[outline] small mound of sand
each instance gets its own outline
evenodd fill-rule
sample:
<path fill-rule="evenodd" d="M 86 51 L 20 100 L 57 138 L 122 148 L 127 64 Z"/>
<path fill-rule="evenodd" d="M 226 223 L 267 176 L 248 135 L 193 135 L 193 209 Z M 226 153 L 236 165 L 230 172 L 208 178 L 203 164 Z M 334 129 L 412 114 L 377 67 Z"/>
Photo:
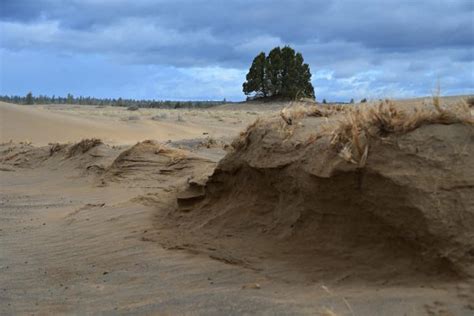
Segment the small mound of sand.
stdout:
<path fill-rule="evenodd" d="M 147 139 L 146 141 L 140 142 L 128 149 L 122 152 L 114 161 L 107 171 L 106 177 L 110 180 L 115 179 L 125 178 L 129 176 L 141 176 L 150 174 L 146 171 L 161 165 L 169 163 L 173 161 L 178 161 L 186 156 L 184 154 L 176 150 L 169 149 L 156 142 Z"/>
<path fill-rule="evenodd" d="M 42 166 L 55 169 L 59 167 L 68 168 L 77 168 L 89 171 L 97 167 L 100 169 L 109 165 L 116 155 L 116 150 L 104 144 L 98 139 L 85 139 L 78 143 L 70 144 L 50 143 L 48 146 L 36 147 L 28 143 L 16 143 L 12 142 L 8 143 L 0 144 L 0 164 L 9 165 L 15 168 L 34 168 Z"/>
<path fill-rule="evenodd" d="M 30 168 L 35 166 L 45 159 L 46 150 L 36 150 L 30 143 L 26 142 L 17 143 L 10 142 L 6 143 L 0 144 L 0 166 L 2 170 L 7 171 L 13 171 L 12 167 L 15 168 Z"/>
<path fill-rule="evenodd" d="M 187 152 L 182 150 L 170 148 L 151 140 L 147 140 L 138 143 L 120 154 L 107 169 L 104 175 L 104 180 L 111 181 L 121 181 L 126 179 L 130 185 L 143 185 L 143 182 L 149 182 L 150 187 L 165 187 L 169 190 L 181 185 L 185 184 L 188 179 L 183 176 L 189 176 L 189 171 L 193 170 L 192 174 L 210 173 L 215 165 L 213 162 L 191 155 Z"/>
<path fill-rule="evenodd" d="M 119 182 L 126 179 L 129 185 L 135 187 L 145 186 L 150 189 L 157 188 L 173 191 L 176 187 L 186 184 L 189 179 L 198 177 L 203 174 L 210 174 L 215 166 L 215 162 L 196 156 L 186 151 L 167 147 L 154 141 L 148 140 L 138 143 L 131 147 L 127 148 L 105 145 L 100 139 L 85 139 L 78 143 L 72 144 L 66 144 L 52 143 L 47 146 L 35 147 L 28 143 L 16 143 L 12 142 L 0 144 L 0 169 L 4 171 L 12 171 L 16 168 L 30 168 L 43 167 L 55 169 L 60 168 L 67 170 L 77 169 L 84 175 L 92 174 L 98 176 L 97 180 L 103 185 L 108 181 Z"/>
<path fill-rule="evenodd" d="M 326 274 L 332 271 L 358 275 L 366 279 L 418 274 L 443 275 L 474 275 L 474 152 L 474 131 L 471 114 L 468 108 L 445 109 L 436 105 L 418 109 L 412 108 L 398 109 L 388 104 L 362 110 L 337 110 L 328 115 L 319 110 L 296 116 L 289 112 L 268 121 L 258 121 L 247 129 L 233 144 L 235 150 L 222 160 L 209 180 L 198 189 L 196 183 L 178 199 L 178 207 L 170 220 L 178 220 L 181 242 L 193 242 L 197 248 L 208 249 L 209 245 L 234 257 L 252 259 L 279 259 L 307 273 Z"/>

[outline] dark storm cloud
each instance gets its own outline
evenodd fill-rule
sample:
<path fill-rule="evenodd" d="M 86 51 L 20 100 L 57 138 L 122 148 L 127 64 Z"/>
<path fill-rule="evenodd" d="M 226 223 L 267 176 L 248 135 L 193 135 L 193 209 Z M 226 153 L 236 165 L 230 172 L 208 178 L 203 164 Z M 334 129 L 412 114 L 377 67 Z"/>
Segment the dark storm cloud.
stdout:
<path fill-rule="evenodd" d="M 379 78 L 386 88 L 391 86 L 381 78 L 397 80 L 410 76 L 430 73 L 434 76 L 461 69 L 458 77 L 463 79 L 467 88 L 473 83 L 474 0 L 435 1 L 431 0 L 410 1 L 406 0 L 390 1 L 368 0 L 355 1 L 301 0 L 288 1 L 262 0 L 134 0 L 2 0 L 0 13 L 1 47 L 8 51 L 37 51 L 42 53 L 100 55 L 119 64 L 140 65 L 159 65 L 169 67 L 214 67 L 244 69 L 256 53 L 280 45 L 290 44 L 303 53 L 317 76 L 331 72 L 330 85 L 358 84 L 368 78 Z M 402 87 L 407 91 L 418 84 Z"/>
<path fill-rule="evenodd" d="M 94 31 L 117 26 L 122 20 L 133 19 L 137 22 L 149 23 L 184 34 L 198 30 L 205 30 L 214 36 L 218 42 L 236 44 L 254 37 L 264 35 L 280 38 L 284 43 L 302 44 L 314 40 L 321 42 L 340 41 L 357 43 L 370 48 L 393 51 L 401 51 L 423 49 L 444 46 L 468 47 L 474 45 L 473 28 L 473 18 L 474 2 L 470 0 L 448 1 L 312 1 L 302 0 L 298 1 L 242 0 L 231 1 L 211 0 L 196 0 L 154 1 L 148 0 L 126 1 L 112 1 L 72 0 L 68 1 L 48 0 L 8 0 L 2 2 L 2 20 L 30 23 L 48 20 L 58 21 L 61 30 Z M 224 45 L 223 50 L 229 49 Z"/>

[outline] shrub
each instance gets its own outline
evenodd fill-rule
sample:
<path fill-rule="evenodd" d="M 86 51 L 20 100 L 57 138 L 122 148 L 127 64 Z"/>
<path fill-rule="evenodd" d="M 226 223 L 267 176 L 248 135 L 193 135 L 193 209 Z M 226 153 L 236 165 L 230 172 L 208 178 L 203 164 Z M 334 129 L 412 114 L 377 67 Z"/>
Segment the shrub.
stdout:
<path fill-rule="evenodd" d="M 151 119 L 157 121 L 167 119 L 167 117 L 168 117 L 166 113 L 161 113 L 161 114 L 153 116 Z"/>
<path fill-rule="evenodd" d="M 32 92 L 28 92 L 27 96 L 26 94 L 26 99 L 25 101 L 27 105 L 32 105 L 34 104 L 34 100 L 33 97 Z"/>
<path fill-rule="evenodd" d="M 469 96 L 466 100 L 467 105 L 470 107 L 474 107 L 474 98 L 472 95 L 470 98 Z"/>

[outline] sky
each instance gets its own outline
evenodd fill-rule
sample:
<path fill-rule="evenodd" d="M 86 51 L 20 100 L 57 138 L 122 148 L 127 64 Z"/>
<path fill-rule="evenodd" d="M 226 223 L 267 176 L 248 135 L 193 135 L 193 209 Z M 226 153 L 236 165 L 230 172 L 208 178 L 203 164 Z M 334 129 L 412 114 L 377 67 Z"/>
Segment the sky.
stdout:
<path fill-rule="evenodd" d="M 267 52 L 276 46 L 289 45 L 301 53 L 310 66 L 317 99 L 344 101 L 351 99 L 399 98 L 431 95 L 439 82 L 442 95 L 474 94 L 474 0 L 468 0 L 322 0 L 128 0 L 0 0 L 0 95 L 24 95 L 30 90 L 35 95 L 66 95 L 123 98 L 185 100 L 243 100 L 242 85 L 253 58 L 261 51 Z"/>

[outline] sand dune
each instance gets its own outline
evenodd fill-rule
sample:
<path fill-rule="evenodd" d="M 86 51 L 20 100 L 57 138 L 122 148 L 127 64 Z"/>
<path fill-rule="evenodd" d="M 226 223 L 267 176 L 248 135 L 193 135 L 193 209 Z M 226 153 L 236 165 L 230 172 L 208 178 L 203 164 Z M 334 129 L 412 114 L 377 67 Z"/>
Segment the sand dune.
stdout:
<path fill-rule="evenodd" d="M 38 145 L 44 145 L 55 142 L 76 142 L 86 138 L 99 138 L 108 143 L 121 144 L 132 144 L 145 139 L 154 139 L 162 141 L 203 137 L 203 133 L 216 137 L 228 136 L 230 134 L 236 134 L 249 121 L 245 118 L 233 120 L 232 124 L 214 119 L 210 123 L 205 111 L 195 111 L 188 117 L 183 110 L 182 115 L 175 111 L 146 109 L 132 112 L 122 108 L 109 108 L 101 109 L 91 106 L 29 106 L 17 105 L 0 102 L 0 142 L 15 141 L 28 141 Z M 163 113 L 169 117 L 158 121 L 151 120 L 151 116 Z M 184 121 L 177 121 L 178 115 L 185 117 Z"/>
<path fill-rule="evenodd" d="M 3 142 L 0 146 L 0 314 L 98 314 L 199 314 L 212 315 L 269 314 L 348 315 L 400 315 L 471 315 L 474 307 L 473 256 L 473 126 L 471 110 L 463 108 L 458 112 L 433 110 L 402 113 L 395 107 L 377 107 L 375 111 L 359 112 L 337 107 L 319 107 L 297 104 L 285 111 L 263 110 L 256 115 L 247 110 L 175 111 L 140 110 L 138 121 L 123 121 L 131 113 L 123 109 L 100 109 L 89 107 L 27 107 L 2 104 L 2 139 L 38 136 L 35 143 Z M 222 143 L 204 142 L 204 130 L 218 137 L 236 137 L 223 160 Z M 68 141 L 88 135 L 109 137 L 106 141 L 88 140 L 67 144 L 56 143 L 63 137 Z M 166 146 L 160 138 L 160 133 L 172 133 L 178 140 Z M 239 135 L 240 127 L 257 117 L 261 118 Z M 156 113 L 167 113 L 164 122 L 150 120 Z M 153 129 L 159 130 L 153 140 L 140 141 Z M 137 134 L 114 134 L 114 129 L 119 127 Z M 198 141 L 182 141 L 179 137 L 201 137 Z M 184 115 L 184 121 L 176 121 L 176 114 Z M 135 145 L 114 146 L 129 141 Z M 51 140 L 54 144 L 38 146 Z"/>
<path fill-rule="evenodd" d="M 405 114 L 387 105 L 385 109 L 377 107 L 365 115 L 355 116 L 351 113 L 325 115 L 323 107 L 308 111 L 307 116 L 289 111 L 292 125 L 287 125 L 278 117 L 258 122 L 234 143 L 235 150 L 220 161 L 213 174 L 198 190 L 196 185 L 190 186 L 189 196 L 178 197 L 178 209 L 174 212 L 180 225 L 177 234 L 189 245 L 211 244 L 216 240 L 222 245 L 229 235 L 248 240 L 239 247 L 226 247 L 226 252 L 241 260 L 255 256 L 277 258 L 317 278 L 339 277 L 344 274 L 351 278 L 376 281 L 393 277 L 393 271 L 397 271 L 397 280 L 405 279 L 421 284 L 419 277 L 430 275 L 440 279 L 455 273 L 474 277 L 473 258 L 474 238 L 474 122 L 468 109 L 461 109 L 457 112 L 439 112 L 429 109 L 410 115 L 414 119 L 411 125 Z M 324 131 L 332 127 L 334 131 Z M 171 238 L 175 242 L 180 238 Z"/>

